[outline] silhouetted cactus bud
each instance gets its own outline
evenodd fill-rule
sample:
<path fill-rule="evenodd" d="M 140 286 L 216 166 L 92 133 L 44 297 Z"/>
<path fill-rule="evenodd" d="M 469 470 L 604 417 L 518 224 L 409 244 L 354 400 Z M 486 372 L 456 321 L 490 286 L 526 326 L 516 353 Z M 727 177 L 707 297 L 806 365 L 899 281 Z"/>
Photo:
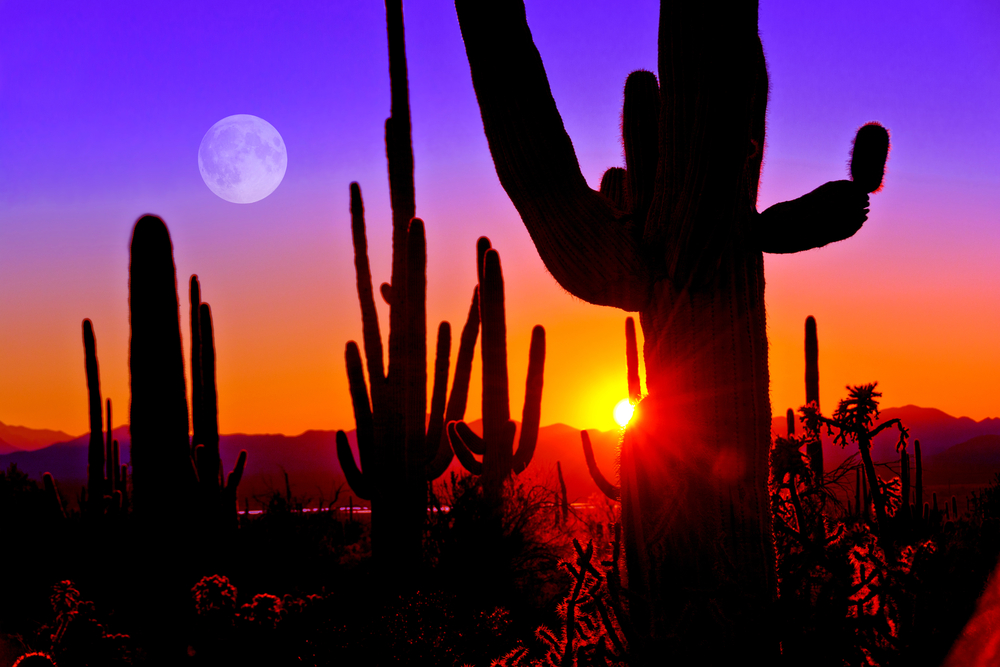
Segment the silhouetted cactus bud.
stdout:
<path fill-rule="evenodd" d="M 876 192 L 881 188 L 884 175 L 885 165 L 889 149 L 889 135 L 887 130 L 878 123 L 871 122 L 862 126 L 858 131 L 853 144 L 851 155 L 850 170 L 851 178 L 867 192 Z"/>
<path fill-rule="evenodd" d="M 612 167 L 607 170 L 602 177 L 599 189 L 600 193 L 608 198 L 614 203 L 615 207 L 621 210 L 627 210 L 626 179 L 626 174 L 625 169 L 618 167 Z"/>
<path fill-rule="evenodd" d="M 786 412 L 786 416 L 787 434 L 789 438 L 793 437 L 795 433 L 795 417 L 793 409 L 788 408 Z"/>
<path fill-rule="evenodd" d="M 957 501 L 956 496 L 953 495 L 951 501 L 952 511 L 952 515 L 957 521 L 958 515 Z"/>
<path fill-rule="evenodd" d="M 658 138 L 660 99 L 657 79 L 653 72 L 638 70 L 629 75 L 625 83 L 622 119 L 622 131 L 626 165 L 626 188 L 628 208 L 640 221 L 644 221 L 647 210 L 652 199 L 658 159 Z"/>

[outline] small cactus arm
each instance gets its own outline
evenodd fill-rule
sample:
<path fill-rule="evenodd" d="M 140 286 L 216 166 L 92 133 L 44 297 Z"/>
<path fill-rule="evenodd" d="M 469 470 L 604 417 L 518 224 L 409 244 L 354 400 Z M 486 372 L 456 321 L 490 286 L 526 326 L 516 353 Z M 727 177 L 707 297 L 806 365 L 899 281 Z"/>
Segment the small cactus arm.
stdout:
<path fill-rule="evenodd" d="M 610 499 L 616 501 L 620 501 L 621 497 L 621 488 L 608 481 L 598 468 L 594 455 L 591 441 L 588 433 L 585 429 L 580 431 L 584 454 L 588 470 L 592 478 L 600 490 Z"/>
<path fill-rule="evenodd" d="M 758 212 L 756 203 L 764 141 L 768 83 L 755 0 L 731 3 L 723 9 L 704 3 L 661 0 L 659 26 L 658 73 L 635 71 L 626 80 L 622 120 L 625 168 L 605 175 L 599 192 L 588 187 L 558 111 L 521 0 L 455 1 L 484 127 L 499 180 L 519 213 L 547 269 L 563 288 L 584 301 L 641 313 L 648 394 L 636 410 L 623 445 L 620 472 L 631 609 L 644 642 L 636 653 L 652 661 L 661 655 L 709 664 L 736 662 L 749 652 L 765 660 L 779 653 L 771 619 L 777 580 L 767 487 L 770 422 L 762 252 L 797 252 L 847 238 L 863 225 L 880 152 L 867 149 L 877 130 L 863 130 L 854 145 L 855 180 L 832 181 L 797 199 Z M 720 589 L 724 562 L 744 597 L 720 607 L 708 592 Z M 685 505 L 705 508 L 697 514 L 674 511 Z"/>
<path fill-rule="evenodd" d="M 627 317 L 625 329 L 626 339 L 626 364 L 629 398 L 630 403 L 634 406 L 638 404 L 641 399 L 641 389 L 636 331 L 633 317 Z M 592 478 L 603 493 L 612 500 L 621 501 L 621 491 L 620 487 L 610 483 L 597 466 L 589 434 L 585 430 L 580 432 L 587 466 Z"/>

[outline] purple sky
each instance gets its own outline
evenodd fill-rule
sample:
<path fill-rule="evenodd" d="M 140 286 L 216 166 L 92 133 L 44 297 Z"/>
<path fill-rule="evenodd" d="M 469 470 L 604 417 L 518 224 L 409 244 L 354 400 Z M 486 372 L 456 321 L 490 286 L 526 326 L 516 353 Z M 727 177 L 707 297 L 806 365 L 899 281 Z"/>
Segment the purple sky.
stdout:
<path fill-rule="evenodd" d="M 388 216 L 383 124 L 389 105 L 384 9 L 380 3 L 76 2 L 0 1 L 0 422 L 86 431 L 80 320 L 94 319 L 105 384 L 123 416 L 127 402 L 127 245 L 132 224 L 143 212 L 159 213 L 171 228 L 180 280 L 197 271 L 219 330 L 222 430 L 287 431 L 352 426 L 342 363 L 343 343 L 360 333 L 347 216 L 349 182 L 360 181 L 366 200 L 373 268 L 378 282 L 388 276 Z M 1000 10 L 998 2 L 763 2 L 759 28 L 769 63 L 772 90 L 760 208 L 845 176 L 850 141 L 859 124 L 878 119 L 893 133 L 885 192 L 874 196 L 870 221 L 855 239 L 830 249 L 766 260 L 774 410 L 783 411 L 801 389 L 801 326 L 808 313 L 819 320 L 824 394 L 832 402 L 846 382 L 882 381 L 888 404 L 920 403 L 979 418 L 999 415 L 1000 389 L 985 380 L 1000 375 L 1000 278 L 996 253 L 1000 236 Z M 486 233 L 500 250 L 507 275 L 512 387 L 523 382 L 529 327 L 538 321 L 550 329 L 550 360 L 543 420 L 608 428 L 611 413 L 586 421 L 606 397 L 585 387 L 625 382 L 620 355 L 622 313 L 579 303 L 563 293 L 545 273 L 516 214 L 497 182 L 484 137 L 454 10 L 450 2 L 407 1 L 405 7 L 419 215 L 428 223 L 430 327 L 441 317 L 460 327 L 472 282 L 475 237 Z M 620 164 L 619 118 L 622 86 L 629 71 L 655 68 L 657 2 L 528 1 L 528 19 L 585 176 L 595 185 L 606 168 Z M 259 115 L 279 130 L 289 150 L 285 181 L 269 198 L 252 205 L 230 205 L 207 190 L 197 170 L 197 147 L 208 128 L 226 115 Z"/>

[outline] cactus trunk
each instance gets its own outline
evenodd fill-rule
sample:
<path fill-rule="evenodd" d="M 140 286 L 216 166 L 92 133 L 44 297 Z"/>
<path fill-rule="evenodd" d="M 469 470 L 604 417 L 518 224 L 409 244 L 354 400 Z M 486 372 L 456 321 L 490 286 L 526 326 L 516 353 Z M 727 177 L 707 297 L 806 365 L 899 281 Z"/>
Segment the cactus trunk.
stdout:
<path fill-rule="evenodd" d="M 169 233 L 161 218 L 147 215 L 138 220 L 134 228 L 131 244 L 129 298 L 131 331 L 129 360 L 131 392 L 130 419 L 134 512 L 152 522 L 178 524 L 185 521 L 194 492 L 195 476 L 190 456 L 188 412 L 180 331 L 176 276 Z"/>
<path fill-rule="evenodd" d="M 810 315 L 806 320 L 805 329 L 805 346 L 806 368 L 805 376 L 806 390 L 806 404 L 814 404 L 819 411 L 819 382 L 818 359 L 818 345 L 816 320 Z M 809 458 L 814 477 L 817 482 L 821 481 L 824 471 L 822 443 L 819 430 L 812 434 L 813 438 L 807 445 L 806 452 Z"/>
<path fill-rule="evenodd" d="M 105 465 L 104 438 L 102 416 L 102 406 L 98 363 L 96 353 L 96 342 L 91 321 L 87 318 L 83 322 L 83 334 L 85 353 L 85 363 L 89 402 L 90 430 L 88 453 L 88 476 L 89 506 L 84 509 L 92 513 L 100 512 L 105 489 L 104 469 Z"/>
<path fill-rule="evenodd" d="M 665 280 L 657 285 L 651 307 L 641 312 L 649 395 L 640 403 L 626 434 L 620 470 L 632 617 L 654 637 L 670 637 L 689 619 L 716 606 L 732 624 L 723 641 L 755 655 L 768 655 L 774 643 L 774 627 L 767 621 L 776 591 L 769 502 L 766 486 L 771 413 L 768 395 L 767 345 L 764 327 L 762 260 L 760 253 L 736 253 L 729 278 L 706 291 L 683 290 Z M 721 593 L 731 585 L 742 591 L 738 598 Z M 692 651 L 711 650 L 707 645 L 686 647 Z M 693 512 L 676 511 L 684 506 L 699 508 Z M 732 569 L 719 570 L 719 562 Z"/>

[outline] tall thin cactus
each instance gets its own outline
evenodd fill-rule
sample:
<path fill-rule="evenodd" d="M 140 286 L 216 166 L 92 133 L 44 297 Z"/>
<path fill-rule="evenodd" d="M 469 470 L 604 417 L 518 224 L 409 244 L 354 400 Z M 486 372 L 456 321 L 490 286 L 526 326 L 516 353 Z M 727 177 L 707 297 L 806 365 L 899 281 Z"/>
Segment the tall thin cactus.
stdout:
<path fill-rule="evenodd" d="M 392 572 L 409 569 L 420 562 L 422 529 L 427 510 L 427 483 L 443 473 L 453 458 L 444 434 L 445 419 L 461 419 L 465 411 L 474 348 L 479 326 L 478 294 L 473 292 L 472 304 L 462 335 L 450 397 L 446 403 L 451 334 L 450 324 L 442 322 L 438 329 L 430 419 L 427 423 L 426 248 L 424 222 L 415 217 L 413 161 L 403 21 L 401 0 L 386 0 L 391 92 L 391 114 L 385 125 L 393 229 L 391 283 L 381 285 L 380 294 L 389 306 L 388 369 L 385 361 L 368 257 L 363 203 L 358 183 L 350 184 L 352 235 L 368 384 L 358 346 L 353 340 L 346 345 L 345 359 L 357 430 L 358 462 L 354 457 L 344 431 L 337 432 L 337 454 L 342 469 L 354 493 L 372 504 L 372 554 Z"/>
<path fill-rule="evenodd" d="M 86 510 L 92 514 L 102 512 L 103 499 L 106 491 L 105 472 L 105 450 L 99 370 L 96 352 L 96 342 L 91 321 L 83 319 L 83 336 L 85 355 L 85 363 L 89 403 L 90 431 L 88 451 L 88 506 Z"/>
<path fill-rule="evenodd" d="M 504 482 L 512 475 L 520 473 L 527 467 L 533 457 L 539 429 L 545 353 L 545 330 L 537 325 L 533 328 L 529 352 L 529 364 L 520 435 L 516 452 L 513 448 L 517 424 L 510 419 L 506 339 L 506 329 L 503 276 L 498 251 L 489 248 L 483 257 L 482 280 L 479 286 L 482 333 L 482 366 L 483 388 L 482 396 L 483 436 L 478 436 L 462 421 L 453 421 L 448 423 L 448 433 L 451 445 L 463 466 L 471 473 L 482 476 L 484 496 L 495 508 L 501 503 Z M 477 460 L 472 454 L 482 454 L 482 461 Z"/>
<path fill-rule="evenodd" d="M 213 320 L 209 304 L 200 302 L 201 291 L 198 276 L 192 275 L 190 279 L 192 408 L 193 426 L 192 448 L 198 476 L 200 514 L 206 528 L 235 527 L 238 507 L 236 493 L 242 477 L 247 458 L 246 449 L 240 452 L 234 469 L 224 481 L 219 445 L 218 400 Z"/>
<path fill-rule="evenodd" d="M 816 322 L 813 316 L 808 316 L 805 325 L 805 364 L 806 404 L 814 404 L 819 412 L 819 381 L 818 358 L 818 344 Z M 809 459 L 814 478 L 818 484 L 822 479 L 824 470 L 822 442 L 819 429 L 809 435 L 813 437 L 806 446 L 806 452 Z"/>

